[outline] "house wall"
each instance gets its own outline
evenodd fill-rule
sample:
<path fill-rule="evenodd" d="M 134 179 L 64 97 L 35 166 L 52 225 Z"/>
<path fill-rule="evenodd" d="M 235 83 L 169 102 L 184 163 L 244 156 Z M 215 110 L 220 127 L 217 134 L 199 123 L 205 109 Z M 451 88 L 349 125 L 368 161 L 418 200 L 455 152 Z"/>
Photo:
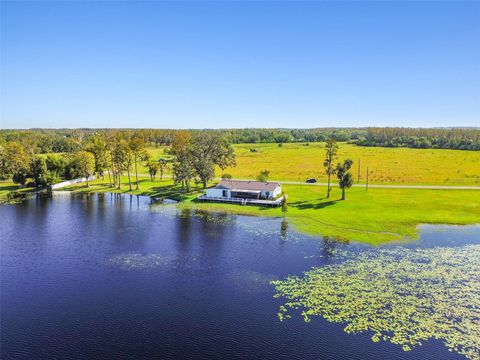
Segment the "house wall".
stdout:
<path fill-rule="evenodd" d="M 262 191 L 261 196 L 265 198 L 275 198 L 279 195 L 281 194 L 281 187 L 279 186 L 277 186 L 273 192 Z M 267 193 L 269 193 L 269 196 L 267 196 Z"/>
<path fill-rule="evenodd" d="M 210 197 L 223 197 L 223 193 L 224 189 L 211 188 L 206 190 L 206 195 Z M 275 198 L 280 195 L 282 190 L 280 186 L 277 186 L 274 191 L 270 193 L 270 198 Z M 261 197 L 266 198 L 267 196 L 267 191 L 262 191 L 261 196 Z M 231 191 L 227 189 L 227 198 L 231 198 Z"/>
<path fill-rule="evenodd" d="M 282 191 L 281 186 L 277 186 L 275 190 L 274 191 L 273 196 L 274 198 L 281 194 Z"/>
<path fill-rule="evenodd" d="M 206 195 L 210 197 L 223 197 L 223 189 L 210 188 L 212 189 L 206 189 Z M 226 197 L 230 197 L 230 192 L 231 191 L 227 190 L 228 196 Z"/>

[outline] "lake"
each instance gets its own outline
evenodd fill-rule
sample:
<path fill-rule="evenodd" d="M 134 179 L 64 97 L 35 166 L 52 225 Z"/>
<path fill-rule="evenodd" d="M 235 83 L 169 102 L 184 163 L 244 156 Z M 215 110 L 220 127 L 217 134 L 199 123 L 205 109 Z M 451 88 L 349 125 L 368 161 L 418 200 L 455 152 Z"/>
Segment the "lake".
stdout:
<path fill-rule="evenodd" d="M 299 311 L 284 321 L 279 320 L 278 311 L 286 299 L 274 297 L 276 291 L 271 281 L 302 274 L 314 267 L 332 266 L 343 261 L 344 253 L 357 254 L 378 249 L 363 245 L 298 234 L 280 219 L 241 216 L 181 210 L 174 205 L 151 205 L 149 198 L 115 194 L 75 195 L 60 192 L 52 197 L 33 198 L 19 204 L 0 206 L 1 259 L 1 359 L 227 359 L 242 358 L 285 359 L 465 359 L 463 355 L 449 351 L 441 340 L 431 339 L 407 352 L 400 346 L 386 341 L 372 342 L 370 332 L 346 334 L 343 323 L 330 322 L 319 316 L 306 323 Z M 414 242 L 386 246 L 381 249 L 399 248 L 410 250 L 427 249 L 437 246 L 449 248 L 480 244 L 480 226 L 425 226 L 420 226 L 420 239 Z"/>

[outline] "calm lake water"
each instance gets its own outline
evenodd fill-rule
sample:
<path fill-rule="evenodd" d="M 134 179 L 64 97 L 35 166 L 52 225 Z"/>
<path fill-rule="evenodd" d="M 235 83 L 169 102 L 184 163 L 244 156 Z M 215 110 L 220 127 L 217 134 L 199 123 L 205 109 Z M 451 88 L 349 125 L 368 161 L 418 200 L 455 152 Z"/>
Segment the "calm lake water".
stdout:
<path fill-rule="evenodd" d="M 460 359 L 465 357 L 448 351 L 441 341 L 432 340 L 409 352 L 404 352 L 399 346 L 384 342 L 372 343 L 369 334 L 351 335 L 344 333 L 342 324 L 330 323 L 318 317 L 306 324 L 299 315 L 280 323 L 276 313 L 283 300 L 273 298 L 274 290 L 269 281 L 304 272 L 312 267 L 337 262 L 337 250 L 362 251 L 370 247 L 364 245 L 340 243 L 333 240 L 303 236 L 282 225 L 282 219 L 275 219 L 180 211 L 173 205 L 150 205 L 148 198 L 104 194 L 84 196 L 59 193 L 52 198 L 34 198 L 17 205 L 0 206 L 1 260 L 1 359 L 231 359 L 235 358 L 296 359 Z M 480 227 L 421 226 L 421 240 L 401 246 L 413 247 L 446 246 L 480 242 Z"/>

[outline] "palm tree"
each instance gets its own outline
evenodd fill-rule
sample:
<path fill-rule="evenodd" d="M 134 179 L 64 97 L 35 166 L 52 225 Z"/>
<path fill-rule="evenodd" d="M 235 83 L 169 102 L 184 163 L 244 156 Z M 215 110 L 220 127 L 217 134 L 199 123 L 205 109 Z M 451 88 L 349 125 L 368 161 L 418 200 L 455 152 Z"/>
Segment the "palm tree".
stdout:
<path fill-rule="evenodd" d="M 345 200 L 345 190 L 353 185 L 353 177 L 351 173 L 349 171 L 353 163 L 353 161 L 349 159 L 346 159 L 343 164 L 338 163 L 336 169 L 335 168 L 338 179 L 340 189 L 341 187 L 342 193 L 342 200 Z"/>

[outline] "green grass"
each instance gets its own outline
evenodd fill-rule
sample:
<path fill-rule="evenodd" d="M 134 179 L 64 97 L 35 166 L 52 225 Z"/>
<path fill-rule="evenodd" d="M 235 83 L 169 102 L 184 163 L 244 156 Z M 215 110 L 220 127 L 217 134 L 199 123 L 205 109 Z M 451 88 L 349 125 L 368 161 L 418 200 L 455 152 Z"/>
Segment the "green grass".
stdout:
<path fill-rule="evenodd" d="M 139 189 L 136 191 L 135 181 L 132 181 L 132 191 L 129 191 L 128 180 L 127 176 L 123 176 L 122 179 L 121 189 L 109 187 L 108 178 L 102 179 L 98 179 L 91 182 L 88 188 L 85 183 L 77 184 L 59 189 L 63 191 L 86 192 L 104 192 L 123 193 L 148 196 L 173 199 L 179 201 L 186 201 L 194 199 L 200 194 L 202 190 L 200 185 L 196 185 L 192 183 L 191 192 L 187 193 L 182 191 L 181 186 L 174 184 L 171 179 L 167 179 L 151 181 L 149 178 L 139 178 Z"/>

